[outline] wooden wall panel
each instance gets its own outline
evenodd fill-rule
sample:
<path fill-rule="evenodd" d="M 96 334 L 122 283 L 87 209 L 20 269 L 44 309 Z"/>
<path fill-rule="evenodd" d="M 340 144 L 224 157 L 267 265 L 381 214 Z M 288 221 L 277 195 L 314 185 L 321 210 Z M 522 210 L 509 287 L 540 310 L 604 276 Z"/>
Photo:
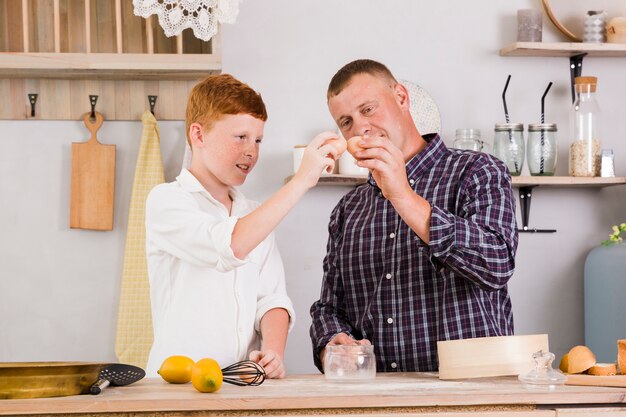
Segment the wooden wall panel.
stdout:
<path fill-rule="evenodd" d="M 25 80 L 11 79 L 9 85 L 9 101 L 12 105 L 12 108 L 10 112 L 11 119 L 23 119 L 27 116 L 26 112 L 28 108 L 28 115 L 30 115 L 30 107 L 28 104 L 27 96 L 24 92 L 26 89 L 25 84 Z"/>
<path fill-rule="evenodd" d="M 0 52 L 5 52 L 9 51 L 8 44 L 9 40 L 8 39 L 8 24 L 7 20 L 8 16 L 7 9 L 7 0 L 0 0 Z"/>
<path fill-rule="evenodd" d="M 144 19 L 134 15 L 132 1 L 122 1 L 123 39 L 123 48 L 125 53 L 147 53 L 147 48 L 145 38 L 145 26 Z"/>
<path fill-rule="evenodd" d="M 11 119 L 12 113 L 12 109 L 13 107 L 9 99 L 4 99 L 0 101 L 0 119 Z M 11 88 L 10 87 L 11 80 L 7 79 L 0 79 L 0 97 L 6 98 L 10 97 Z"/>
<path fill-rule="evenodd" d="M 21 1 L 11 0 L 0 0 L 0 52 L 23 52 L 22 10 Z"/>
<path fill-rule="evenodd" d="M 115 7 L 115 2 L 111 0 L 91 0 L 91 26 L 92 52 L 97 53 L 112 53 L 116 52 L 116 46 Z"/>
<path fill-rule="evenodd" d="M 42 79 L 40 82 L 40 90 L 38 100 L 38 118 L 46 120 L 53 119 L 57 119 L 69 120 L 73 119 L 70 106 L 70 80 L 62 80 Z"/>
<path fill-rule="evenodd" d="M 61 12 L 61 52 L 84 53 L 87 51 L 86 45 L 85 20 L 85 15 L 84 0 L 61 0 L 60 4 Z"/>
<path fill-rule="evenodd" d="M 153 29 L 154 49 L 154 53 L 176 54 L 176 37 L 167 37 L 162 29 L 158 23 L 158 18 L 155 16 L 153 16 L 152 23 Z"/>
<path fill-rule="evenodd" d="M 54 0 L 29 0 L 29 33 L 29 48 L 30 52 L 54 52 Z"/>
<path fill-rule="evenodd" d="M 140 120 L 143 113 L 150 109 L 147 95 L 154 95 L 158 97 L 154 116 L 159 120 L 184 120 L 188 95 L 197 81 L 174 80 L 156 81 L 89 80 L 27 79 L 0 79 L 0 95 L 10 99 L 0 101 L 0 119 L 7 120 L 13 119 L 52 120 L 80 120 L 90 109 L 89 95 L 94 94 L 99 96 L 95 109 L 104 115 L 105 120 Z M 35 117 L 30 117 L 30 106 L 27 93 L 38 94 Z"/>
<path fill-rule="evenodd" d="M 115 93 L 115 108 L 114 108 L 116 120 L 131 120 L 130 95 L 130 89 L 131 81 L 117 81 L 114 83 Z"/>

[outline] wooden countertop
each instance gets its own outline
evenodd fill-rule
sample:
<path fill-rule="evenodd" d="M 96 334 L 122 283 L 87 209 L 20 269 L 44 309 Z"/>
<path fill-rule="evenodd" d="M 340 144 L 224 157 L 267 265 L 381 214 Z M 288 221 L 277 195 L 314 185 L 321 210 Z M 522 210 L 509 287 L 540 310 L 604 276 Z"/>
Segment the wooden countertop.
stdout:
<path fill-rule="evenodd" d="M 441 381 L 433 373 L 389 373 L 377 375 L 375 380 L 363 383 L 328 382 L 323 375 L 293 375 L 281 380 L 267 380 L 259 387 L 239 387 L 226 384 L 216 393 L 198 393 L 191 384 L 177 385 L 166 383 L 160 379 L 145 379 L 127 387 L 109 387 L 100 395 L 83 395 L 53 398 L 0 400 L 0 415 L 46 414 L 59 413 L 64 415 L 81 414 L 152 412 L 174 412 L 178 415 L 194 411 L 220 411 L 267 410 L 282 410 L 294 414 L 304 414 L 304 410 L 324 410 L 328 415 L 330 409 L 385 409 L 390 407 L 439 409 L 449 407 L 455 408 L 499 407 L 499 409 L 518 410 L 559 404 L 567 406 L 588 405 L 618 407 L 626 403 L 626 388 L 588 387 L 581 386 L 539 387 L 524 386 L 514 377 L 483 378 L 453 381 Z"/>

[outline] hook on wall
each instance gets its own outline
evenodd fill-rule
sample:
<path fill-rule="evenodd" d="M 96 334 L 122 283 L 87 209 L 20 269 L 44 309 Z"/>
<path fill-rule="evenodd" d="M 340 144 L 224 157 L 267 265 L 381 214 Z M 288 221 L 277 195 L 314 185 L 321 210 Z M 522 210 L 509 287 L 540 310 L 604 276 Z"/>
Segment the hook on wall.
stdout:
<path fill-rule="evenodd" d="M 28 94 L 28 98 L 31 106 L 31 117 L 35 117 L 35 106 L 37 101 L 38 95 L 39 94 L 30 93 L 32 94 Z"/>
<path fill-rule="evenodd" d="M 90 117 L 95 119 L 95 107 L 99 96 L 97 95 L 89 95 L 89 97 L 91 108 L 91 112 Z"/>
<path fill-rule="evenodd" d="M 154 111 L 157 99 L 158 99 L 158 96 L 154 95 L 148 95 L 148 99 L 150 107 L 150 111 L 154 116 Z"/>

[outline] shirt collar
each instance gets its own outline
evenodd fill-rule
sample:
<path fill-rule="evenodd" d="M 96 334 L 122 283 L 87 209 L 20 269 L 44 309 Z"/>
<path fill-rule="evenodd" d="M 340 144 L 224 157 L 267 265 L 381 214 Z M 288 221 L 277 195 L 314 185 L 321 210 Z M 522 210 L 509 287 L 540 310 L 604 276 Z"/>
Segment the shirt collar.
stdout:
<path fill-rule="evenodd" d="M 437 161 L 447 152 L 447 148 L 437 133 L 424 135 L 423 138 L 427 143 L 426 147 L 407 162 L 406 165 L 407 178 L 415 179 L 419 177 L 426 171 L 430 170 Z M 378 187 L 370 171 L 368 179 L 368 183 L 373 186 Z"/>
<path fill-rule="evenodd" d="M 212 201 L 221 205 L 202 185 L 194 175 L 187 169 L 183 168 L 176 180 L 182 189 L 190 193 L 200 193 Z M 238 211 L 240 205 L 243 201 L 243 194 L 233 187 L 229 187 L 229 194 L 233 202 L 232 213 Z"/>
<path fill-rule="evenodd" d="M 410 178 L 415 179 L 419 177 L 425 172 L 429 171 L 440 158 L 447 152 L 447 148 L 438 134 L 434 133 L 435 134 L 429 134 L 422 136 L 427 143 L 426 147 L 407 162 L 406 167 L 407 177 Z"/>

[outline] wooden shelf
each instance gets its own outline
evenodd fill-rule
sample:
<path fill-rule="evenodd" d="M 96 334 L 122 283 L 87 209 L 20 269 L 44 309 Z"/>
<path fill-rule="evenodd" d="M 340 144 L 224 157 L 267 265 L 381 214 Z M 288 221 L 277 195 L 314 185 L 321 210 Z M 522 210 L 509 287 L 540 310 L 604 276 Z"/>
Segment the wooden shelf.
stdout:
<path fill-rule="evenodd" d="M 331 185 L 332 186 L 357 186 L 363 184 L 368 180 L 368 176 L 359 176 L 339 174 L 334 174 L 330 175 L 325 175 L 321 177 L 318 181 L 318 185 L 321 186 Z M 293 175 L 287 177 L 284 181 L 286 183 L 293 178 Z"/>
<path fill-rule="evenodd" d="M 626 177 L 610 177 L 606 178 L 600 177 L 584 177 L 562 176 L 516 176 L 512 178 L 512 183 L 514 187 L 526 187 L 541 186 L 562 187 L 573 188 L 571 187 L 581 188 L 585 187 L 590 188 L 594 187 L 598 188 L 617 185 L 622 185 L 626 184 Z"/>
<path fill-rule="evenodd" d="M 213 73 L 219 73 L 221 66 L 221 57 L 217 54 L 149 54 L 127 53 L 22 53 L 4 52 L 0 54 L 0 78 L 72 79 L 125 80 L 197 80 Z"/>
<path fill-rule="evenodd" d="M 500 56 L 547 57 L 570 57 L 586 53 L 590 57 L 626 57 L 626 44 L 606 43 L 599 44 L 583 43 L 555 43 L 533 42 L 517 42 L 506 46 L 500 50 Z"/>
<path fill-rule="evenodd" d="M 513 176 L 512 181 L 513 187 L 525 187 L 544 186 L 555 187 L 578 188 L 599 188 L 617 185 L 626 185 L 626 177 L 612 177 L 608 178 L 598 177 L 583 177 L 561 176 Z M 349 186 L 355 186 L 363 184 L 367 181 L 368 176 L 359 176 L 336 174 L 323 176 L 318 180 L 318 185 Z M 293 176 L 286 177 L 285 182 L 288 182 Z"/>
<path fill-rule="evenodd" d="M 103 115 L 105 120 L 140 120 L 142 114 L 150 108 L 148 96 L 157 96 L 154 113 L 158 120 L 184 120 L 188 93 L 198 80 L 221 71 L 221 50 L 219 33 L 208 42 L 197 39 L 189 28 L 175 37 L 166 37 L 155 16 L 145 19 L 134 14 L 133 3 L 129 1 L 57 0 L 13 0 L 0 3 L 0 26 L 7 30 L 0 30 L 0 97 L 0 120 L 82 120 L 82 116 L 91 109 L 89 95 L 99 96 L 95 109 Z"/>

